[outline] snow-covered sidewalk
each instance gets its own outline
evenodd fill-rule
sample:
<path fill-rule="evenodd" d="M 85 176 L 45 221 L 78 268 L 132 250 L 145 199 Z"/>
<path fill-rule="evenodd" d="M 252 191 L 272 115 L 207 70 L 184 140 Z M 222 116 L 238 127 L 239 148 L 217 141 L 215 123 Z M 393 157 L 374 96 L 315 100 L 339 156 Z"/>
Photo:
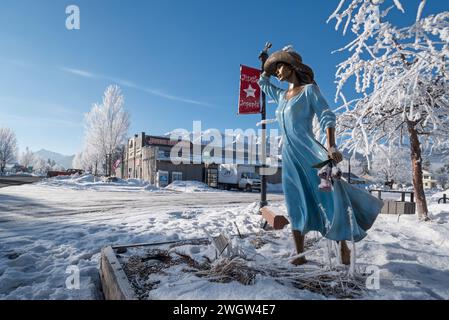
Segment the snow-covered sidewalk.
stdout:
<path fill-rule="evenodd" d="M 147 191 L 143 186 L 125 190 L 122 185 L 110 185 L 100 193 L 97 188 L 68 188 L 48 181 L 38 184 L 4 188 L 0 190 L 0 299 L 100 299 L 99 291 L 100 285 L 98 270 L 101 247 L 112 244 L 138 243 L 204 237 L 203 227 L 212 232 L 236 233 L 235 222 L 243 234 L 260 231 L 261 216 L 255 214 L 260 194 L 255 193 L 221 192 L 193 192 Z M 416 216 L 394 216 L 380 215 L 366 239 L 357 244 L 357 259 L 360 270 L 371 264 L 380 268 L 380 289 L 366 292 L 364 299 L 449 299 L 449 205 L 430 204 L 435 220 L 429 223 L 418 222 Z M 234 299 L 319 299 L 323 296 L 264 279 L 251 286 L 245 286 L 235 282 L 226 284 L 210 283 L 210 287 L 180 286 L 154 292 L 157 298 L 203 299 L 207 298 Z M 287 228 L 277 232 L 278 239 L 259 248 L 256 253 L 276 262 L 288 264 L 288 259 L 294 251 L 290 233 Z M 66 289 L 67 269 L 71 265 L 80 269 L 81 282 L 79 291 Z M 270 203 L 284 210 L 283 195 L 269 194 Z M 321 263 L 325 258 L 322 250 L 317 250 L 306 256 L 312 262 Z M 307 237 L 314 239 L 316 235 L 312 233 Z"/>
<path fill-rule="evenodd" d="M 88 190 L 116 192 L 129 191 L 155 191 L 162 192 L 163 190 L 156 187 L 143 180 L 137 179 L 130 179 L 126 180 L 117 178 L 113 181 L 109 182 L 104 178 L 96 177 L 93 175 L 88 174 L 80 175 L 75 174 L 70 176 L 59 176 L 42 180 L 37 184 L 56 188 L 57 189 Z"/>

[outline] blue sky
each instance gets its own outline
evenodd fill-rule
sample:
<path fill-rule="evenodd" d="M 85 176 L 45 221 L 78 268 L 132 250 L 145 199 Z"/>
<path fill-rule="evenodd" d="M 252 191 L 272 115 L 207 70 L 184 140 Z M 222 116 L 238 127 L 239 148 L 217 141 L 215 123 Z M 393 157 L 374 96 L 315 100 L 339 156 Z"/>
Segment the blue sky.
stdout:
<path fill-rule="evenodd" d="M 2 0 L 0 6 L 0 126 L 12 128 L 16 133 L 21 151 L 27 146 L 36 151 L 42 148 L 65 154 L 74 154 L 82 149 L 84 131 L 83 118 L 94 102 L 100 102 L 104 89 L 110 84 L 119 84 L 125 97 L 125 107 L 131 114 L 130 135 L 141 131 L 158 136 L 178 127 L 192 130 L 192 120 L 202 120 L 202 130 L 210 128 L 227 129 L 254 128 L 261 115 L 237 115 L 240 64 L 259 67 L 258 54 L 266 41 L 271 41 L 275 51 L 290 43 L 303 56 L 303 60 L 314 69 L 317 81 L 329 103 L 333 108 L 335 66 L 345 56 L 330 53 L 351 39 L 334 30 L 334 23 L 324 23 L 339 1 L 315 0 L 246 1 L 178 0 L 150 1 L 138 0 L 128 1 L 118 0 L 72 1 L 58 0 Z M 76 4 L 81 10 L 81 30 L 67 30 L 65 26 L 67 5 Z M 394 18 L 399 25 L 413 20 L 418 0 L 402 0 L 407 14 L 394 13 Z M 425 14 L 447 10 L 449 6 L 445 1 L 433 0 L 426 5 Z M 274 117 L 275 105 L 268 105 L 268 118 Z"/>

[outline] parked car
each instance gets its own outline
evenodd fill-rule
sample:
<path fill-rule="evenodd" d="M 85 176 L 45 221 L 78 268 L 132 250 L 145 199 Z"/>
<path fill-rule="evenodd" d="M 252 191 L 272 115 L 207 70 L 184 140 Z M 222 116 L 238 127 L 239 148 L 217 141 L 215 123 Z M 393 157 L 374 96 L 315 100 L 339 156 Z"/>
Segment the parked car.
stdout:
<path fill-rule="evenodd" d="M 79 169 L 68 169 L 65 171 L 48 171 L 47 173 L 47 177 L 65 176 L 69 176 L 75 174 L 83 174 L 84 172 L 83 170 Z"/>

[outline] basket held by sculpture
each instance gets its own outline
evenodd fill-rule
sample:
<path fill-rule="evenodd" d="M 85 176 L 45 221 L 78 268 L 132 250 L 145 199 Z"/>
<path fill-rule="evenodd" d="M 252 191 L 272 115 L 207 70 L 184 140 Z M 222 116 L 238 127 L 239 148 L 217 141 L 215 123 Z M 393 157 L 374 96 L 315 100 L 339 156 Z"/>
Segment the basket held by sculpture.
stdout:
<path fill-rule="evenodd" d="M 320 178 L 320 183 L 318 187 L 320 191 L 328 192 L 332 191 L 333 179 L 337 180 L 341 179 L 342 174 L 341 170 L 337 165 L 332 159 L 327 159 L 329 160 L 324 161 L 313 166 L 315 168 L 319 169 L 318 174 Z"/>

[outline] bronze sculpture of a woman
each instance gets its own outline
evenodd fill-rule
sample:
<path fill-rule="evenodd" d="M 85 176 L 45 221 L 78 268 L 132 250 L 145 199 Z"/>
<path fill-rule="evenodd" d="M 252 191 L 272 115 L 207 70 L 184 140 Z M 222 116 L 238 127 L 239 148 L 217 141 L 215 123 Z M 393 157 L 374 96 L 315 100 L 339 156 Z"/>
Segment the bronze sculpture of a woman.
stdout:
<path fill-rule="evenodd" d="M 318 187 L 320 180 L 314 165 L 330 158 L 335 164 L 343 160 L 342 154 L 337 150 L 335 133 L 336 117 L 329 107 L 314 79 L 314 74 L 311 68 L 303 63 L 301 56 L 289 47 L 269 55 L 264 65 L 264 71 L 259 80 L 260 87 L 267 95 L 277 103 L 276 117 L 281 129 L 283 139 L 282 158 L 282 181 L 286 205 L 290 220 L 297 252 L 301 254 L 304 250 L 304 238 L 306 233 L 310 231 L 319 231 L 324 237 L 340 242 L 342 264 L 350 264 L 350 251 L 345 240 L 359 241 L 366 236 L 366 232 L 373 224 L 383 204 L 380 200 L 361 189 L 355 187 L 342 180 L 334 179 L 331 192 L 320 191 Z M 319 120 L 321 131 L 327 135 L 327 150 L 315 139 L 312 128 L 312 122 L 315 114 Z M 270 83 L 269 76 L 276 76 L 279 80 L 289 82 L 289 90 L 284 90 Z M 292 262 L 297 265 L 307 262 L 305 256 L 300 256 Z"/>

